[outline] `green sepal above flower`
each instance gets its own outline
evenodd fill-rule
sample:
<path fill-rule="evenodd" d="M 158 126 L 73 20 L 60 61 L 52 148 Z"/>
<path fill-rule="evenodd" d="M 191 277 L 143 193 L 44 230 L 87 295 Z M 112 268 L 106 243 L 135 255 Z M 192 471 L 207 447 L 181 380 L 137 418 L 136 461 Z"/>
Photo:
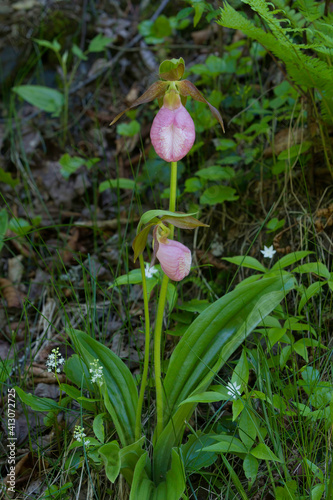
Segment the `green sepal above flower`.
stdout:
<path fill-rule="evenodd" d="M 206 224 L 205 224 L 188 214 L 161 210 L 153 210 L 145 213 L 140 219 L 137 230 L 137 235 L 134 240 L 132 246 L 134 253 L 134 262 L 144 251 L 150 229 L 154 226 L 162 225 L 165 222 L 181 229 L 193 229 L 197 227 L 210 227 Z M 141 230 L 142 225 L 146 226 Z"/>
<path fill-rule="evenodd" d="M 181 80 L 185 70 L 185 63 L 183 58 L 176 59 L 164 60 L 159 67 L 159 74 L 160 80 L 152 84 L 144 94 L 137 99 L 126 109 L 117 115 L 109 125 L 113 125 L 125 113 L 131 109 L 141 104 L 149 102 L 158 99 L 159 105 L 161 107 L 163 103 L 163 98 L 168 91 L 175 90 L 181 97 L 181 102 L 184 107 L 186 103 L 187 97 L 191 97 L 196 100 L 204 103 L 208 105 L 213 115 L 221 125 L 223 132 L 225 131 L 222 117 L 219 111 L 207 101 L 194 84 L 188 80 Z"/>
<path fill-rule="evenodd" d="M 160 65 L 159 70 L 159 76 L 162 80 L 171 81 L 177 81 L 181 79 L 184 73 L 185 69 L 185 63 L 183 58 L 176 59 L 172 59 L 163 61 Z"/>

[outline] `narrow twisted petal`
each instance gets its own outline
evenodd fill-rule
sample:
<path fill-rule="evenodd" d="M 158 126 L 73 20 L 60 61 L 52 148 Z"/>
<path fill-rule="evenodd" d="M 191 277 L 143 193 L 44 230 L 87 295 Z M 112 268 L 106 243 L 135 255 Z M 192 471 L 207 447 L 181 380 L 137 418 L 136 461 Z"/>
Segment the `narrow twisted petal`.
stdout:
<path fill-rule="evenodd" d="M 156 255 L 161 265 L 163 272 L 171 279 L 175 281 L 180 281 L 186 277 L 189 274 L 191 266 L 191 251 L 184 245 L 177 241 L 166 239 L 166 242 L 159 242 L 159 247 Z"/>
<path fill-rule="evenodd" d="M 169 109 L 163 105 L 155 117 L 152 125 L 150 134 L 151 140 L 157 154 L 163 159 L 168 162 L 175 162 L 181 160 L 190 150 L 193 145 L 195 138 L 195 129 L 193 121 L 190 115 L 182 104 L 176 109 Z"/>

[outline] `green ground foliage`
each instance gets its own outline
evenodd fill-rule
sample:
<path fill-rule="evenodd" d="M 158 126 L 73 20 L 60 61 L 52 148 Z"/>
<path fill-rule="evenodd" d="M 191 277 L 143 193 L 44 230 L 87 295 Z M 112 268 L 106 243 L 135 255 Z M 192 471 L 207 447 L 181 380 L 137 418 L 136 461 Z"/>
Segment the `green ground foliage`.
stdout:
<path fill-rule="evenodd" d="M 333 248 L 333 9 L 330 1 L 298 0 L 163 1 L 51 0 L 6 0 L 1 4 L 0 67 L 0 364 L 1 395 L 0 416 L 1 493 L 5 499 L 63 499 L 172 500 L 187 499 L 316 500 L 333 498 L 332 432 L 333 418 L 332 338 Z M 195 123 L 196 137 L 193 147 L 178 164 L 176 193 L 170 182 L 170 165 L 156 155 L 148 133 L 170 80 Z M 192 251 L 192 270 L 181 282 L 167 281 L 160 264 L 148 267 L 156 252 L 151 245 L 157 226 L 173 234 Z M 155 312 L 164 293 L 166 311 Z M 134 103 L 152 85 L 153 93 Z M 176 212 L 170 209 L 169 200 L 176 197 Z M 126 109 L 120 120 L 110 126 L 115 117 Z"/>

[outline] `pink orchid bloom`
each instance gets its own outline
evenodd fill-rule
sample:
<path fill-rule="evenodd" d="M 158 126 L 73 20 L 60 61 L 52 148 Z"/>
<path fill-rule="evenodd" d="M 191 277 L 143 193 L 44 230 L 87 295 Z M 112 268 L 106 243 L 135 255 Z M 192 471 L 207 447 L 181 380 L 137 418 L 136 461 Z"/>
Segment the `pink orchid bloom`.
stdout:
<path fill-rule="evenodd" d="M 150 134 L 151 140 L 157 154 L 163 159 L 168 162 L 176 162 L 182 159 L 189 152 L 193 145 L 195 138 L 195 129 L 193 121 L 190 115 L 181 102 L 179 94 L 172 90 L 164 96 L 163 105 L 155 117 L 151 129 Z"/>
<path fill-rule="evenodd" d="M 162 270 L 168 277 L 174 281 L 180 281 L 186 277 L 189 274 L 191 266 L 191 251 L 184 245 L 180 242 L 168 239 L 163 240 L 165 241 L 160 240 L 156 255 L 161 265 Z"/>

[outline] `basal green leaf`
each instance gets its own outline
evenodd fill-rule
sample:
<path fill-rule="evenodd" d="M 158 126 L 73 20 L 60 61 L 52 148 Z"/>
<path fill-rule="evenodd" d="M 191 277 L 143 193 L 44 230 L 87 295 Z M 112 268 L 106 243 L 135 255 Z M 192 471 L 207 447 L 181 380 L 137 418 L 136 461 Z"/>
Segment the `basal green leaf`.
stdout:
<path fill-rule="evenodd" d="M 75 347 L 88 367 L 96 358 L 103 369 L 103 374 L 105 382 L 101 388 L 105 391 L 104 396 L 106 407 L 110 413 L 112 419 L 118 433 L 121 443 L 125 446 L 134 442 L 136 410 L 138 401 L 137 389 L 132 374 L 124 363 L 109 349 L 86 334 L 77 330 L 69 329 L 67 331 Z"/>

